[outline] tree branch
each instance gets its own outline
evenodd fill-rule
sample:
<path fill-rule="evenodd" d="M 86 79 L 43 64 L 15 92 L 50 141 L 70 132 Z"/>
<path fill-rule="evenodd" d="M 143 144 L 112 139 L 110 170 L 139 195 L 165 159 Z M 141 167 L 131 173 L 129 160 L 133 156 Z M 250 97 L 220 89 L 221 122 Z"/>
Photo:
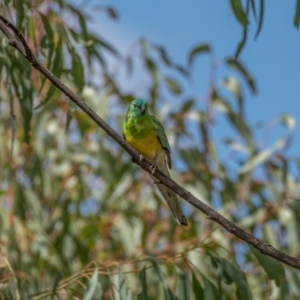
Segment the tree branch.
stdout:
<path fill-rule="evenodd" d="M 0 15 L 0 29 L 7 38 L 10 45 L 18 50 L 23 55 L 24 55 L 32 66 L 39 71 L 80 108 L 97 124 L 123 148 L 126 152 L 130 154 L 136 163 L 143 169 L 149 173 L 152 173 L 152 165 L 144 159 L 141 162 L 139 153 L 132 148 L 127 142 L 123 140 L 119 134 L 115 131 L 103 120 L 85 103 L 66 86 L 53 74 L 39 62 L 33 54 L 21 33 L 10 22 Z M 257 249 L 262 253 L 269 256 L 294 268 L 300 270 L 300 260 L 285 253 L 280 251 L 272 246 L 256 238 L 225 218 L 210 207 L 194 196 L 176 183 L 170 178 L 164 175 L 157 167 L 153 174 L 155 177 L 181 197 L 206 215 L 208 219 L 215 221 L 231 233 Z"/>

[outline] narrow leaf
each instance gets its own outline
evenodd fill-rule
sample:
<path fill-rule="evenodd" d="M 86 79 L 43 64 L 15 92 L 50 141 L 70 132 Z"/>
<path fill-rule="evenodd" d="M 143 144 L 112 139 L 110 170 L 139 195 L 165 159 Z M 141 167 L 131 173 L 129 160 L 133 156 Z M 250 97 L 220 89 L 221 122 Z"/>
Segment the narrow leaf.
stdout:
<path fill-rule="evenodd" d="M 277 286 L 280 286 L 281 281 L 285 278 L 285 274 L 284 269 L 281 263 L 280 263 L 276 260 L 265 255 L 260 252 L 255 248 L 251 246 L 250 247 L 251 251 L 255 256 L 260 264 L 268 275 L 269 279 L 274 280 Z"/>
<path fill-rule="evenodd" d="M 188 68 L 190 69 L 194 60 L 196 55 L 208 53 L 210 53 L 210 46 L 207 44 L 200 44 L 191 49 L 191 50 L 188 56 Z"/>
<path fill-rule="evenodd" d="M 139 278 L 142 284 L 142 290 L 140 294 L 138 296 L 138 300 L 146 300 L 150 299 L 148 297 L 148 292 L 147 294 L 148 288 L 146 274 L 146 270 L 144 267 L 141 272 L 139 274 Z"/>
<path fill-rule="evenodd" d="M 222 300 L 222 297 L 220 293 L 214 284 L 205 277 L 202 274 L 202 276 L 204 283 L 204 295 L 203 300 L 213 300 L 211 299 L 218 300 Z"/>
<path fill-rule="evenodd" d="M 95 294 L 96 289 L 97 291 L 98 276 L 98 272 L 97 268 L 96 268 L 93 275 L 90 280 L 89 280 L 87 289 L 85 291 L 82 299 L 85 300 L 91 300 L 96 298 L 94 298 Z"/>
<path fill-rule="evenodd" d="M 264 0 L 260 0 L 260 11 L 258 23 L 258 27 L 256 32 L 254 40 L 255 38 L 256 40 L 259 35 L 261 30 L 264 17 Z"/>
<path fill-rule="evenodd" d="M 120 299 L 126 299 L 127 295 L 127 287 L 124 274 L 123 273 L 121 267 L 117 268 L 120 270 L 118 270 L 119 278 L 119 291 Z"/>
<path fill-rule="evenodd" d="M 165 81 L 169 89 L 173 94 L 178 95 L 182 93 L 181 87 L 180 86 L 177 81 L 176 81 L 173 79 L 169 77 L 167 77 L 166 76 Z"/>
<path fill-rule="evenodd" d="M 251 160 L 246 163 L 240 168 L 239 173 L 242 174 L 248 172 L 252 170 L 257 166 L 265 162 L 273 155 L 275 151 L 281 148 L 283 144 L 282 140 L 278 140 L 275 144 L 275 145 L 261 152 L 254 156 Z"/>
<path fill-rule="evenodd" d="M 177 267 L 176 268 L 177 277 L 176 284 L 176 290 L 175 294 L 178 299 L 189 299 L 188 286 L 188 278 L 186 274 L 182 270 Z"/>
<path fill-rule="evenodd" d="M 226 77 L 223 82 L 223 84 L 226 88 L 227 89 L 232 93 L 239 104 L 240 109 L 240 111 L 243 105 L 243 100 L 242 91 L 240 85 L 238 81 L 235 77 Z"/>
<path fill-rule="evenodd" d="M 167 66 L 171 66 L 172 65 L 171 61 L 168 56 L 166 51 L 163 47 L 156 45 L 152 46 L 157 50 L 160 55 L 160 56 L 162 60 Z"/>
<path fill-rule="evenodd" d="M 247 40 L 248 30 L 248 26 L 246 25 L 243 30 L 243 34 L 242 38 L 237 47 L 235 54 L 235 58 L 238 58 L 243 49 L 245 45 Z"/>
<path fill-rule="evenodd" d="M 256 85 L 254 80 L 252 76 L 242 63 L 238 60 L 234 58 L 228 58 L 226 61 L 226 62 L 231 68 L 235 70 L 244 78 L 248 85 L 250 89 L 253 93 L 256 93 Z"/>
<path fill-rule="evenodd" d="M 255 2 L 254 0 L 250 0 L 250 2 L 253 13 L 255 20 L 257 19 L 256 11 Z"/>
<path fill-rule="evenodd" d="M 72 62 L 72 66 L 71 73 L 75 84 L 78 90 L 79 95 L 82 91 L 84 86 L 84 68 L 82 63 L 81 58 L 75 51 L 71 51 Z"/>
<path fill-rule="evenodd" d="M 155 259 L 150 259 L 151 262 L 154 268 L 154 269 L 158 275 L 161 282 L 162 282 L 164 291 L 165 299 L 168 300 L 173 300 L 174 298 L 174 297 L 170 289 L 169 289 L 167 281 L 165 276 L 160 267 L 158 263 Z"/>
<path fill-rule="evenodd" d="M 243 9 L 242 5 L 240 0 L 231 0 L 230 2 L 235 16 L 236 18 L 243 27 L 245 27 L 246 26 L 248 22 L 247 20 L 247 16 Z"/>
<path fill-rule="evenodd" d="M 294 25 L 298 28 L 299 28 L 300 20 L 300 0 L 297 0 L 296 7 L 295 15 L 294 20 Z"/>
<path fill-rule="evenodd" d="M 203 299 L 204 295 L 204 290 L 200 284 L 193 270 L 192 272 L 192 285 L 195 297 L 195 299 Z"/>
<path fill-rule="evenodd" d="M 61 280 L 63 276 L 62 272 L 58 272 L 55 278 L 55 279 L 52 290 L 51 299 L 54 299 L 56 294 L 56 290 L 59 282 Z"/>
<path fill-rule="evenodd" d="M 53 33 L 50 23 L 48 19 L 45 15 L 40 12 L 39 13 L 40 17 L 43 23 L 45 31 L 46 31 L 46 34 L 49 40 L 53 43 L 52 37 L 53 39 Z"/>

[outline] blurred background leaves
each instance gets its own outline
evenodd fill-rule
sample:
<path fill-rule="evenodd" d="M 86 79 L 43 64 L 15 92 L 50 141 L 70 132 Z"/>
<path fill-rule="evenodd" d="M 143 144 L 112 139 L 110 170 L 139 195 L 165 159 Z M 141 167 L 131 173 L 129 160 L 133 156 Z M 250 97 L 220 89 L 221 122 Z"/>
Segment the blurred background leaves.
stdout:
<path fill-rule="evenodd" d="M 187 204 L 181 202 L 189 223 L 188 229 L 178 226 L 147 175 L 132 163 L 129 156 L 124 152 L 62 94 L 29 65 L 23 57 L 9 46 L 5 37 L 1 34 L 0 65 L 1 79 L 0 97 L 1 181 L 0 240 L 2 250 L 0 260 L 0 296 L 4 299 L 234 299 L 296 299 L 300 293 L 299 272 L 266 257 L 228 233 Z M 137 41 L 126 55 L 88 28 L 93 21 L 84 10 L 66 1 L 31 1 L 5 0 L 0 6 L 2 12 L 24 35 L 35 55 L 46 66 L 119 132 L 129 103 L 134 97 L 145 97 L 149 102 L 150 110 L 164 123 L 172 148 L 174 167 L 172 177 L 180 184 L 226 217 L 257 237 L 294 256 L 299 257 L 299 230 L 300 226 L 299 191 L 300 159 L 286 156 L 286 150 L 291 142 L 296 124 L 294 117 L 283 113 L 267 130 L 274 130 L 278 123 L 285 126 L 287 133 L 273 144 L 262 147 L 253 127 L 248 121 L 244 103 L 247 89 L 253 94 L 257 92 L 255 76 L 237 57 L 245 45 L 247 37 L 247 17 L 252 12 L 257 20 L 257 37 L 262 28 L 264 12 L 264 1 L 230 1 L 233 13 L 244 30 L 243 37 L 237 48 L 235 56 L 224 58 L 221 63 L 215 65 L 213 47 L 206 42 L 193 45 L 187 55 L 186 65 L 180 65 L 173 60 L 165 47 L 144 39 Z M 212 72 L 216 74 L 221 67 L 226 69 L 226 75 L 219 81 L 212 77 L 205 101 L 200 101 L 185 88 L 190 82 L 195 61 L 203 54 L 211 61 Z M 120 14 L 113 6 L 98 6 L 99 14 L 105 13 L 114 21 Z M 229 127 L 228 135 L 214 140 L 214 132 L 221 123 Z M 145 82 L 135 81 L 141 74 L 147 74 Z M 293 23 L 299 25 L 298 9 Z M 171 101 L 182 103 L 176 110 Z"/>

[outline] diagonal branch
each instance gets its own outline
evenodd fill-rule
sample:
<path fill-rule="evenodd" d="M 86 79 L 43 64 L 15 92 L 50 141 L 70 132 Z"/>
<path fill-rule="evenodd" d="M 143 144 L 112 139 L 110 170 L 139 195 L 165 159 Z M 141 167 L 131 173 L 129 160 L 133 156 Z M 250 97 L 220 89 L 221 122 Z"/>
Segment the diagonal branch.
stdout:
<path fill-rule="evenodd" d="M 141 168 L 150 173 L 152 173 L 152 165 L 144 159 L 141 162 L 139 153 L 132 148 L 127 142 L 123 140 L 119 134 L 115 131 L 103 120 L 85 103 L 66 86 L 53 74 L 38 61 L 30 49 L 21 33 L 10 22 L 0 15 L 0 29 L 7 38 L 10 45 L 18 50 L 21 54 L 25 56 L 31 65 L 41 73 L 49 80 L 73 102 L 79 107 L 97 124 L 125 150 Z M 300 260 L 285 253 L 280 251 L 272 246 L 256 238 L 225 218 L 193 195 L 164 174 L 157 168 L 153 174 L 153 175 L 170 189 L 206 215 L 208 219 L 215 221 L 228 231 L 237 237 L 256 248 L 262 253 L 269 256 L 294 268 L 300 270 Z"/>

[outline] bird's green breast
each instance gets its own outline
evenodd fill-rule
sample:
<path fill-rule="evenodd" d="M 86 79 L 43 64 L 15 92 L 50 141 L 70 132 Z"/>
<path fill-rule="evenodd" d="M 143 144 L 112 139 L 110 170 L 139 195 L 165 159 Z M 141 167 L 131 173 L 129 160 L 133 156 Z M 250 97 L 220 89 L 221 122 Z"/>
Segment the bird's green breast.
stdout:
<path fill-rule="evenodd" d="M 148 160 L 152 161 L 157 154 L 163 149 L 160 143 L 155 129 L 153 123 L 152 117 L 150 115 L 146 115 L 141 117 L 136 118 L 128 116 L 125 121 L 123 127 L 123 131 L 126 141 L 141 154 Z"/>

